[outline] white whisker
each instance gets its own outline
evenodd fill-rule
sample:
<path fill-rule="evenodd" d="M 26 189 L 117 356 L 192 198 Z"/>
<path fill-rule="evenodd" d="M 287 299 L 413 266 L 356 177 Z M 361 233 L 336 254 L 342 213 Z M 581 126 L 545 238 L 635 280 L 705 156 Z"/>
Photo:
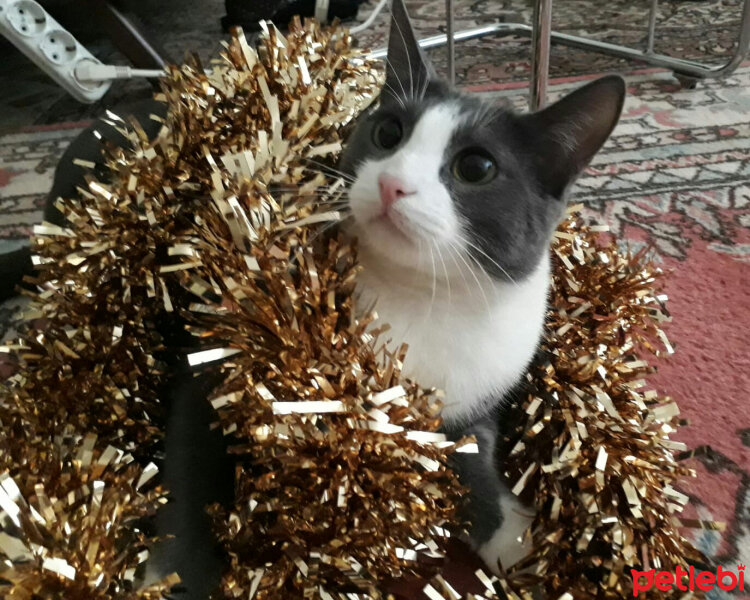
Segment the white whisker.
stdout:
<path fill-rule="evenodd" d="M 393 87 L 386 82 L 383 83 L 384 87 L 390 92 L 393 97 L 400 105 L 406 111 L 406 106 L 404 102 Z"/>
<path fill-rule="evenodd" d="M 307 245 L 309 245 L 319 237 L 334 227 L 340 225 L 352 217 L 352 215 L 347 215 L 347 216 L 339 220 L 328 223 L 315 233 L 311 238 L 307 240 Z"/>
<path fill-rule="evenodd" d="M 457 255 L 462 261 L 466 266 L 469 272 L 474 279 L 481 293 L 485 303 L 487 311 L 490 316 L 492 313 L 487 295 L 484 288 L 474 272 L 474 270 L 464 257 L 459 248 L 455 248 L 457 249 Z"/>
<path fill-rule="evenodd" d="M 485 257 L 504 274 L 513 285 L 518 286 L 517 282 L 514 280 L 506 270 L 483 250 L 479 247 L 471 242 L 469 240 L 462 236 L 461 241 L 471 248 L 482 254 Z"/>
<path fill-rule="evenodd" d="M 435 248 L 438 253 L 438 256 L 442 264 L 446 282 L 448 294 L 448 302 L 450 305 L 452 300 L 451 295 L 451 290 L 450 279 L 446 265 L 442 253 L 438 244 L 435 244 Z"/>
<path fill-rule="evenodd" d="M 402 91 L 403 96 L 402 96 L 404 100 L 408 98 L 404 86 L 398 73 L 390 60 L 386 56 L 385 63 L 391 67 L 391 71 L 396 78 L 398 84 Z"/>
<path fill-rule="evenodd" d="M 434 256 L 433 249 L 433 245 L 431 242 L 429 246 L 432 269 L 432 289 L 430 305 L 427 316 L 427 319 L 431 315 L 436 295 L 437 285 L 437 276 Z"/>
<path fill-rule="evenodd" d="M 410 96 L 411 100 L 414 100 L 414 90 L 413 71 L 410 56 L 408 50 L 408 45 L 400 25 L 397 19 L 393 19 L 392 21 L 396 26 L 403 43 L 406 54 L 408 66 L 410 82 Z"/>
<path fill-rule="evenodd" d="M 456 259 L 455 253 L 457 249 L 453 244 L 449 244 L 447 249 L 449 250 L 452 259 L 464 283 L 465 288 L 468 292 L 470 290 L 470 286 L 468 281 L 465 276 L 464 271 L 461 267 Z"/>
<path fill-rule="evenodd" d="M 303 170 L 308 170 L 312 172 L 317 172 L 329 176 L 333 175 L 341 178 L 346 182 L 353 183 L 355 180 L 353 176 L 331 166 L 311 158 L 302 157 L 301 159 L 317 166 L 319 169 L 303 166 Z"/>

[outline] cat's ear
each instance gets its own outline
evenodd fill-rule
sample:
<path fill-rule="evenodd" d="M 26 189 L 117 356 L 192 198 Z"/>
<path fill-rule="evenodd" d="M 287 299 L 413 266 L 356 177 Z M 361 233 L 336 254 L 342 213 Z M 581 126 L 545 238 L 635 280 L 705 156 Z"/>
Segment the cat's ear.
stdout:
<path fill-rule="evenodd" d="M 601 78 L 576 90 L 555 103 L 537 112 L 522 117 L 522 123 L 530 140 L 534 140 L 531 150 L 538 162 L 537 169 L 545 192 L 556 198 L 562 198 L 566 190 L 580 172 L 585 168 L 607 139 L 618 122 L 626 92 L 625 82 L 621 77 L 614 75 Z"/>
<path fill-rule="evenodd" d="M 432 68 L 419 45 L 406 9 L 403 0 L 393 0 L 391 6 L 391 23 L 390 27 L 386 68 L 386 82 L 393 92 L 406 97 L 418 97 L 421 91 L 433 74 Z"/>

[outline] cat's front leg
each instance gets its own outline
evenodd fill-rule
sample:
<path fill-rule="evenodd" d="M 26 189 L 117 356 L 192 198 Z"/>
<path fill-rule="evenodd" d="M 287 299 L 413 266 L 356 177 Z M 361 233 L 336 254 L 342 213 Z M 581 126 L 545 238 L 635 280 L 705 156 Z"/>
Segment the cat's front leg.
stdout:
<path fill-rule="evenodd" d="M 502 516 L 502 523 L 492 534 L 490 538 L 478 543 L 474 542 L 476 552 L 493 572 L 498 573 L 498 562 L 506 569 L 525 557 L 530 551 L 530 545 L 528 541 L 524 541 L 524 533 L 531 524 L 534 517 L 532 510 L 521 503 L 518 498 L 502 483 L 503 489 L 498 500 L 499 510 Z"/>
<path fill-rule="evenodd" d="M 528 543 L 522 543 L 523 533 L 533 521 L 533 510 L 523 505 L 502 480 L 497 464 L 496 443 L 498 434 L 497 415 L 491 414 L 467 426 L 444 428 L 452 440 L 471 434 L 476 437 L 479 450 L 477 454 L 455 453 L 452 460 L 452 466 L 457 472 L 460 482 L 470 490 L 462 516 L 471 523 L 469 531 L 471 545 L 493 572 L 498 572 L 498 561 L 507 569 L 529 553 Z"/>

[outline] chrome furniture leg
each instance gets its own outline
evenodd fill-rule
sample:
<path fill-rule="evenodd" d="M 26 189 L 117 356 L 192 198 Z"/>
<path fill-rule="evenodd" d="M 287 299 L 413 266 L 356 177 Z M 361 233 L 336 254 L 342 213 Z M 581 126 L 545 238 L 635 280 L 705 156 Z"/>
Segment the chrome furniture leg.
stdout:
<path fill-rule="evenodd" d="M 446 0 L 446 27 L 447 49 L 447 62 L 449 81 L 450 85 L 454 85 L 455 81 L 455 49 L 454 26 L 454 0 Z"/>
<path fill-rule="evenodd" d="M 530 93 L 529 104 L 532 112 L 542 108 L 546 102 L 546 96 L 549 73 L 550 43 L 552 12 L 552 0 L 537 0 L 534 7 L 532 37 L 532 73 L 530 85 Z"/>
<path fill-rule="evenodd" d="M 652 0 L 649 15 L 647 46 L 646 52 L 649 54 L 653 54 L 654 50 L 655 36 L 656 22 L 658 10 L 658 0 Z"/>

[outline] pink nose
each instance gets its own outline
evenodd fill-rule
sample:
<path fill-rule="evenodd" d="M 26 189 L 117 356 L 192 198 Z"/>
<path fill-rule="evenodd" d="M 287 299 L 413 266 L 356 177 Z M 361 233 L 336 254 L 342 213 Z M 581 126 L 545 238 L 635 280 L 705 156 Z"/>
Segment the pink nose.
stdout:
<path fill-rule="evenodd" d="M 403 197 L 415 193 L 414 190 L 410 189 L 401 179 L 387 174 L 381 174 L 378 179 L 380 196 L 383 208 L 386 211 L 398 200 Z"/>

